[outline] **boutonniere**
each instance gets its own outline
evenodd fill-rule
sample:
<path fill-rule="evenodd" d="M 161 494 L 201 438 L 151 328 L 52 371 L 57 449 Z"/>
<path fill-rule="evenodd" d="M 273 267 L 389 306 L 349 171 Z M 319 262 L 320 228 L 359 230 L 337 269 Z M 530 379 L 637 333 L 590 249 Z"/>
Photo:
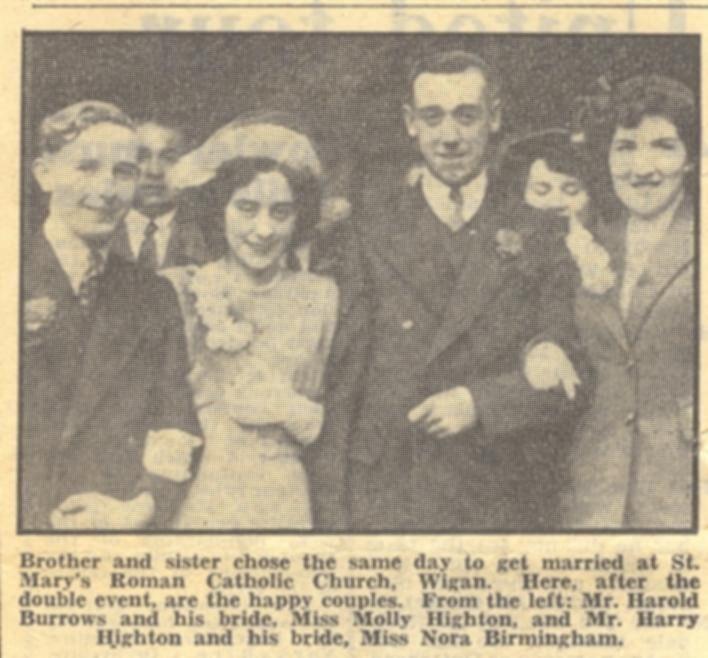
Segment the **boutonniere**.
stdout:
<path fill-rule="evenodd" d="M 523 249 L 523 238 L 518 232 L 511 229 L 502 228 L 498 230 L 495 237 L 496 241 L 496 251 L 500 256 L 514 257 L 520 254 Z"/>
<path fill-rule="evenodd" d="M 604 247 L 597 243 L 591 233 L 587 229 L 572 230 L 565 238 L 566 245 L 580 272 L 582 287 L 589 292 L 596 295 L 603 295 L 616 284 L 616 274 L 609 265 L 611 260 L 609 254 Z"/>
<path fill-rule="evenodd" d="M 36 298 L 27 300 L 24 304 L 24 327 L 27 332 L 32 333 L 36 333 L 47 327 L 55 320 L 57 305 L 56 301 L 48 297 Z"/>
<path fill-rule="evenodd" d="M 228 281 L 219 270 L 216 263 L 211 263 L 197 270 L 190 282 L 190 288 L 195 300 L 195 308 L 199 316 L 200 322 L 207 331 L 205 340 L 207 348 L 213 351 L 223 351 L 231 353 L 236 353 L 248 347 L 254 338 L 255 330 L 252 323 L 244 319 L 229 297 Z"/>

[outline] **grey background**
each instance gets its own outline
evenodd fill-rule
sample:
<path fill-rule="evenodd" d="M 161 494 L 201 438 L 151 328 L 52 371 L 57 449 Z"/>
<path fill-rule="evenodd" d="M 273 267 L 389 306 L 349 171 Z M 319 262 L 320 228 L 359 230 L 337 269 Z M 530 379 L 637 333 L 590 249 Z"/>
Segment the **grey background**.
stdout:
<path fill-rule="evenodd" d="M 411 60 L 428 50 L 455 48 L 471 49 L 497 64 L 505 85 L 504 133 L 565 124 L 568 101 L 588 88 L 603 73 L 616 80 L 642 72 L 659 72 L 676 78 L 699 91 L 699 38 L 695 36 L 482 35 L 262 33 L 25 33 L 24 142 L 26 222 L 34 228 L 43 216 L 42 199 L 27 172 L 35 151 L 34 133 L 43 117 L 75 101 L 91 98 L 114 102 L 138 118 L 157 117 L 164 121 L 185 126 L 196 143 L 239 113 L 276 108 L 298 114 L 320 147 L 335 189 L 356 196 L 358 183 L 373 161 L 407 164 L 414 155 L 403 129 L 400 108 L 406 92 L 407 73 Z"/>

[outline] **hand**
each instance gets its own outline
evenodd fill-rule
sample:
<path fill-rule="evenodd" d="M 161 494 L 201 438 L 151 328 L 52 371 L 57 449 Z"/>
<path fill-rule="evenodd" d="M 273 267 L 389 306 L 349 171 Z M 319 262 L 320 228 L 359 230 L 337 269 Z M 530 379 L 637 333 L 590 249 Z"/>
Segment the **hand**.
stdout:
<path fill-rule="evenodd" d="M 193 477 L 190 469 L 193 451 L 202 445 L 203 439 L 174 428 L 157 431 L 152 431 L 148 433 L 143 454 L 143 466 L 148 473 L 176 482 L 183 482 Z"/>
<path fill-rule="evenodd" d="M 306 397 L 312 400 L 317 400 L 320 396 L 321 391 L 322 369 L 320 364 L 310 360 L 295 371 L 293 379 L 293 388 L 297 393 Z"/>
<path fill-rule="evenodd" d="M 678 404 L 679 408 L 678 412 L 680 429 L 683 439 L 689 442 L 693 442 L 695 440 L 694 417 L 694 404 L 692 398 L 680 400 Z"/>
<path fill-rule="evenodd" d="M 48 297 L 42 298 L 35 298 L 25 301 L 23 317 L 24 321 L 24 327 L 27 332 L 36 332 L 48 325 L 53 321 L 56 313 L 56 302 Z"/>
<path fill-rule="evenodd" d="M 477 422 L 476 411 L 473 397 L 468 389 L 464 387 L 456 387 L 431 396 L 410 411 L 407 417 L 410 422 L 419 426 L 421 430 L 439 439 L 448 438 L 474 426 Z"/>
<path fill-rule="evenodd" d="M 149 492 L 143 492 L 134 499 L 127 501 L 123 501 L 95 492 L 87 492 L 70 496 L 50 514 L 50 521 L 53 528 L 60 530 L 130 530 L 144 528 L 151 520 L 155 510 L 154 500 Z"/>
<path fill-rule="evenodd" d="M 569 400 L 574 400 L 576 395 L 576 388 L 582 384 L 571 362 L 561 348 L 552 342 L 543 342 L 534 346 L 526 355 L 524 366 L 524 375 L 533 389 L 546 391 L 561 386 Z"/>
<path fill-rule="evenodd" d="M 294 399 L 298 397 L 287 378 L 259 357 L 252 357 L 240 373 L 234 375 L 232 380 L 226 383 L 226 402 L 229 415 L 237 422 L 245 426 L 283 425 L 287 419 L 289 411 Z"/>

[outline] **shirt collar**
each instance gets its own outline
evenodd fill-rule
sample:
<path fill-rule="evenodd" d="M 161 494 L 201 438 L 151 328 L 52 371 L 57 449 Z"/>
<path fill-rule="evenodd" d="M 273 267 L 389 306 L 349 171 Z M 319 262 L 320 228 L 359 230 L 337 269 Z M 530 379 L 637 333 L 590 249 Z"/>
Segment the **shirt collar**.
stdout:
<path fill-rule="evenodd" d="M 71 232 L 63 221 L 51 216 L 44 223 L 43 229 L 44 235 L 51 246 L 63 270 L 67 276 L 74 292 L 78 294 L 81 283 L 91 263 L 91 248 L 80 238 Z M 109 244 L 98 250 L 104 260 L 108 257 Z"/>
<path fill-rule="evenodd" d="M 127 226 L 134 227 L 139 227 L 143 233 L 145 228 L 150 223 L 150 219 L 145 215 L 136 209 L 132 208 L 126 216 L 125 221 Z M 171 225 L 176 213 L 176 207 L 166 213 L 158 217 L 154 220 L 159 231 L 166 230 Z"/>
<path fill-rule="evenodd" d="M 455 203 L 450 199 L 451 188 L 431 173 L 427 166 L 422 173 L 421 184 L 424 197 L 431 208 L 439 219 L 455 231 L 472 219 L 482 205 L 486 192 L 488 181 L 487 173 L 484 169 L 478 176 L 459 188 L 463 200 L 462 209 L 463 224 L 459 226 L 454 226 Z"/>

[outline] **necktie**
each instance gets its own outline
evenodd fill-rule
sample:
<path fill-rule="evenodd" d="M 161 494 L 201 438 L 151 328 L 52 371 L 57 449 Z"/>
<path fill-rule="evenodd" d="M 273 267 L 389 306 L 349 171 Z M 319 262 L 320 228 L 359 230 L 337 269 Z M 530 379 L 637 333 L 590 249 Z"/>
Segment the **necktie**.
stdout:
<path fill-rule="evenodd" d="M 82 313 L 86 316 L 90 315 L 97 299 L 100 277 L 105 268 L 105 260 L 102 254 L 98 250 L 92 249 L 90 252 L 88 265 L 80 284 L 78 294 L 78 298 Z"/>
<path fill-rule="evenodd" d="M 155 234 L 158 229 L 157 224 L 151 219 L 144 232 L 144 238 L 139 251 L 137 262 L 145 267 L 155 270 L 158 266 L 157 251 L 155 238 Z"/>
<path fill-rule="evenodd" d="M 451 218 L 451 229 L 456 232 L 459 228 L 463 226 L 465 222 L 463 215 L 463 197 L 459 186 L 450 187 L 449 197 L 453 205 L 453 210 Z"/>

